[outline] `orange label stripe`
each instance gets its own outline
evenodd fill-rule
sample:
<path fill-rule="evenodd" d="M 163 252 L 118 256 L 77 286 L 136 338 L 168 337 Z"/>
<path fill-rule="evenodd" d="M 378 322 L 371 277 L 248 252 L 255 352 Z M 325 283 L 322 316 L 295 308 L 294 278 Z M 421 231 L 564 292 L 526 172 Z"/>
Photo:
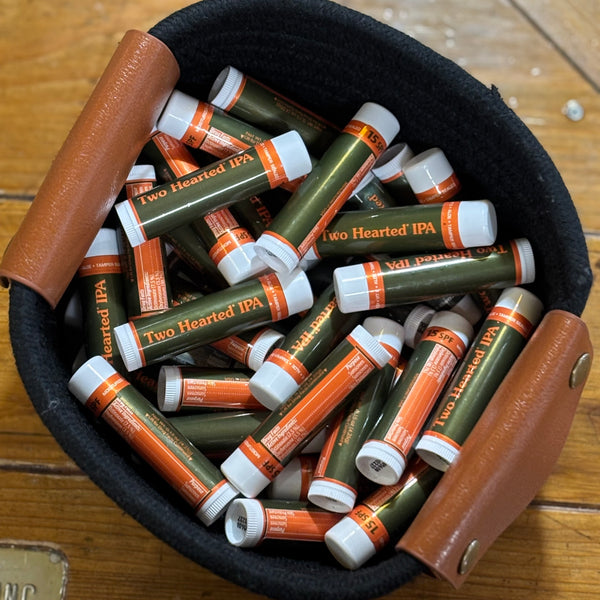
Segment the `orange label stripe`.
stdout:
<path fill-rule="evenodd" d="M 122 377 L 119 373 L 115 373 L 99 385 L 89 397 L 85 404 L 88 409 L 92 411 L 97 418 L 105 409 L 117 396 L 120 391 L 129 385 L 129 382 Z"/>
<path fill-rule="evenodd" d="M 519 285 L 523 282 L 523 278 L 522 259 L 517 245 L 512 239 L 510 245 L 513 252 L 515 268 L 515 285 Z"/>
<path fill-rule="evenodd" d="M 440 439 L 454 448 L 458 451 L 460 451 L 461 447 L 459 444 L 450 438 L 436 431 L 426 430 L 423 435 L 431 436 Z"/>
<path fill-rule="evenodd" d="M 342 132 L 352 135 L 368 145 L 375 158 L 378 158 L 383 152 L 387 145 L 383 136 L 373 127 L 357 120 L 351 120 L 346 126 Z"/>
<path fill-rule="evenodd" d="M 197 109 L 181 141 L 185 144 L 195 148 L 198 148 L 206 137 L 209 129 L 210 123 L 214 113 L 214 108 L 208 103 L 199 102 Z"/>
<path fill-rule="evenodd" d="M 369 298 L 369 308 L 374 309 L 383 308 L 385 305 L 385 294 L 384 283 L 380 264 L 377 262 L 367 262 L 362 265 L 365 272 Z"/>
<path fill-rule="evenodd" d="M 441 203 L 455 195 L 461 189 L 461 185 L 456 175 L 453 172 L 448 178 L 429 189 L 415 194 L 419 202 L 423 204 L 432 203 Z"/>
<path fill-rule="evenodd" d="M 288 180 L 283 164 L 276 150 L 275 146 L 271 140 L 267 140 L 261 143 L 260 143 L 255 146 L 258 156 L 265 169 L 271 188 L 275 188 Z"/>
<path fill-rule="evenodd" d="M 271 352 L 267 360 L 268 361 L 278 366 L 294 379 L 296 383 L 300 384 L 308 377 L 309 372 L 301 362 L 287 351 L 277 348 Z"/>
<path fill-rule="evenodd" d="M 499 306 L 495 306 L 486 318 L 498 321 L 509 326 L 515 330 L 525 338 L 529 337 L 534 328 L 533 324 L 522 315 L 514 310 Z"/>
<path fill-rule="evenodd" d="M 265 537 L 271 539 L 291 539 L 301 541 L 322 541 L 326 532 L 341 519 L 342 515 L 330 512 L 317 510 L 291 510 L 271 508 L 265 508 L 265 514 L 266 520 Z"/>
<path fill-rule="evenodd" d="M 284 465 L 259 442 L 256 442 L 253 438 L 249 437 L 242 442 L 238 448 L 263 475 L 272 481 L 283 469 Z"/>
<path fill-rule="evenodd" d="M 272 321 L 278 321 L 290 315 L 286 299 L 279 280 L 275 273 L 270 273 L 259 278 L 268 301 L 271 312 Z"/>
<path fill-rule="evenodd" d="M 122 268 L 119 255 L 102 255 L 100 256 L 96 256 L 84 258 L 78 270 L 78 275 L 81 277 L 98 275 L 117 274 L 122 274 Z"/>
<path fill-rule="evenodd" d="M 389 543 L 390 537 L 386 528 L 376 514 L 363 504 L 354 508 L 348 515 L 351 519 L 355 521 L 368 536 L 370 540 L 379 551 Z"/>
<path fill-rule="evenodd" d="M 459 229 L 458 214 L 460 203 L 449 201 L 442 204 L 441 221 L 441 226 L 444 245 L 449 249 L 460 249 L 464 247 L 464 245 L 460 237 Z"/>

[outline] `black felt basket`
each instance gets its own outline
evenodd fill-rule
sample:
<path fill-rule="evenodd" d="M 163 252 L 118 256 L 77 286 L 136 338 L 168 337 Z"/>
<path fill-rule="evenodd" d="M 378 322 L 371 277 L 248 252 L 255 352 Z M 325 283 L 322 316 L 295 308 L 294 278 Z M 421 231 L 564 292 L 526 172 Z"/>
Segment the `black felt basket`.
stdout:
<path fill-rule="evenodd" d="M 325 0 L 206 0 L 173 14 L 149 31 L 169 46 L 182 69 L 178 89 L 204 100 L 215 77 L 224 66 L 232 65 L 340 125 L 344 125 L 364 101 L 374 101 L 394 112 L 401 124 L 399 139 L 418 151 L 437 145 L 443 149 L 473 198 L 489 198 L 495 203 L 503 238 L 529 237 L 537 260 L 537 280 L 533 288 L 548 309 L 562 309 L 580 316 L 591 286 L 591 273 L 580 223 L 566 188 L 549 157 L 522 122 L 507 107 L 496 90 L 485 87 L 455 65 L 413 39 L 366 16 Z M 64 334 L 57 323 L 56 314 L 39 295 L 19 283 L 12 284 L 10 303 L 10 333 L 17 365 L 37 412 L 64 449 L 115 502 L 162 540 L 211 571 L 253 591 L 284 600 L 315 598 L 371 598 L 390 592 L 425 569 L 415 558 L 389 550 L 353 573 L 342 568 L 322 549 L 304 548 L 288 557 L 277 545 L 244 551 L 228 544 L 219 525 L 205 529 L 182 502 L 131 456 L 114 436 L 96 425 L 67 391 L 70 368 L 64 356 Z"/>

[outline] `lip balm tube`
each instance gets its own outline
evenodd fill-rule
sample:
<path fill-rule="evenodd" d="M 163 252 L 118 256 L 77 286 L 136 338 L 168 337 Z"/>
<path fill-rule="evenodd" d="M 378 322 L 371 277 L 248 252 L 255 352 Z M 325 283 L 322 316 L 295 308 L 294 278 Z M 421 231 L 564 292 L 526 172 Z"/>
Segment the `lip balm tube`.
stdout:
<path fill-rule="evenodd" d="M 282 208 L 271 224 L 257 241 L 257 253 L 275 271 L 289 271 L 297 265 L 301 257 L 306 253 L 350 196 L 357 185 L 370 169 L 374 162 L 399 131 L 399 123 L 392 113 L 380 105 L 368 102 L 363 105 L 325 153 L 311 172 Z"/>
<path fill-rule="evenodd" d="M 68 385 L 71 392 L 97 417 L 109 424 L 131 447 L 138 454 L 190 504 L 198 518 L 206 525 L 212 524 L 225 510 L 228 504 L 238 495 L 238 491 L 225 480 L 215 466 L 186 439 L 132 386 L 103 358 L 96 356 L 88 360 L 71 378 Z"/>
<path fill-rule="evenodd" d="M 414 350 L 402 375 L 392 390 L 384 407 L 381 417 L 356 456 L 356 467 L 366 478 L 382 485 L 391 485 L 397 483 L 405 468 L 408 454 L 459 360 L 461 360 L 473 335 L 473 329 L 469 322 L 459 315 L 444 310 L 433 317 L 428 328 Z"/>
<path fill-rule="evenodd" d="M 169 416 L 168 421 L 203 454 L 213 457 L 230 454 L 264 419 L 269 414 L 265 411 L 256 411 L 241 410 L 237 411 L 226 411 L 175 416 Z"/>
<path fill-rule="evenodd" d="M 188 174 L 198 169 L 199 165 L 197 161 L 186 147 L 180 141 L 165 133 L 155 130 L 150 139 L 145 145 L 142 151 L 142 155 L 148 158 L 154 166 L 157 173 L 164 181 L 171 181 L 177 178 Z"/>
<path fill-rule="evenodd" d="M 536 296 L 524 289 L 513 287 L 503 291 L 497 303 L 486 319 L 446 392 L 430 420 L 429 424 L 415 448 L 420 457 L 435 468 L 445 471 L 457 456 L 461 447 L 499 385 L 521 351 L 541 317 L 543 307 L 541 302 Z"/>
<path fill-rule="evenodd" d="M 357 186 L 347 202 L 347 205 L 354 210 L 372 210 L 395 206 L 396 202 L 386 189 L 378 178 L 374 174 L 372 169 L 363 178 Z"/>
<path fill-rule="evenodd" d="M 255 247 L 255 239 L 249 231 L 240 224 L 228 208 L 224 208 L 199 218 L 193 222 L 193 226 L 209 250 L 209 256 L 230 286 L 267 271 L 267 267 L 256 254 Z"/>
<path fill-rule="evenodd" d="M 472 200 L 460 202 L 447 202 L 442 204 L 393 207 L 363 211 L 340 212 L 323 231 L 313 246 L 313 252 L 319 258 L 330 256 L 363 255 L 373 253 L 395 253 L 460 249 L 471 247 L 492 245 L 496 239 L 497 225 L 495 209 L 492 203 L 486 200 Z"/>
<path fill-rule="evenodd" d="M 292 129 L 297 130 L 311 152 L 319 156 L 329 147 L 339 133 L 339 129 L 328 121 L 254 79 L 247 76 L 233 66 L 228 66 L 219 73 L 208 95 L 208 101 L 242 120 L 252 123 L 276 134 Z"/>
<path fill-rule="evenodd" d="M 157 123 L 157 128 L 177 139 L 187 146 L 201 150 L 219 158 L 225 158 L 245 150 L 272 138 L 272 134 L 266 132 L 248 123 L 235 118 L 211 104 L 203 102 L 178 90 L 174 90 L 166 104 Z M 282 187 L 292 191 L 297 188 L 301 180 L 291 180 L 281 183 Z M 287 128 L 278 133 L 282 134 L 294 128 Z M 316 164 L 315 159 L 310 158 L 312 165 Z"/>
<path fill-rule="evenodd" d="M 264 201 L 264 195 L 260 196 L 254 195 L 247 199 L 241 201 L 232 206 L 231 209 L 234 214 L 240 221 L 244 223 L 255 239 L 260 236 L 265 229 L 269 226 L 273 219 L 275 212 L 272 208 L 272 203 Z M 286 201 L 282 197 L 281 204 Z M 274 189 L 271 193 L 279 191 Z M 288 196 L 286 193 L 286 200 Z"/>
<path fill-rule="evenodd" d="M 325 536 L 325 543 L 336 560 L 345 567 L 352 570 L 357 569 L 393 540 L 397 540 L 408 528 L 435 487 L 441 477 L 441 473 L 417 458 L 411 462 L 398 484 L 381 487 L 371 494 L 328 531 Z"/>
<path fill-rule="evenodd" d="M 449 310 L 463 316 L 474 326 L 479 322 L 483 314 L 481 309 L 470 294 L 460 295 L 449 296 L 442 298 L 430 299 L 426 303 L 437 311 L 444 310 Z"/>
<path fill-rule="evenodd" d="M 221 465 L 221 470 L 236 488 L 248 497 L 254 497 L 264 489 L 302 449 L 314 434 L 320 431 L 342 406 L 349 393 L 375 371 L 382 368 L 390 358 L 389 352 L 362 325 L 357 325 L 347 337 L 338 344 L 311 374 L 300 388 L 281 406 L 272 412 L 265 420 Z"/>
<path fill-rule="evenodd" d="M 318 458 L 318 454 L 301 454 L 293 459 L 271 483 L 265 490 L 268 497 L 272 499 L 285 500 L 307 501 L 309 488 L 312 481 Z"/>
<path fill-rule="evenodd" d="M 261 143 L 248 149 L 155 188 L 150 191 L 114 205 L 130 243 L 135 246 L 187 223 L 201 216 L 226 207 L 240 200 L 276 187 L 282 183 L 299 177 L 309 172 L 311 168 L 309 156 L 302 141 L 296 132 L 292 131 Z"/>
<path fill-rule="evenodd" d="M 475 291 L 471 293 L 471 296 L 474 300 L 480 307 L 484 314 L 488 314 L 492 310 L 502 291 L 498 289 L 483 288 Z"/>
<path fill-rule="evenodd" d="M 100 355 L 121 371 L 124 367 L 113 332 L 113 327 L 128 322 L 124 298 L 122 270 L 116 230 L 108 228 L 101 228 L 86 254 L 78 270 L 78 283 L 84 327 L 84 343 L 87 356 Z"/>
<path fill-rule="evenodd" d="M 329 285 L 317 299 L 308 313 L 285 337 L 281 345 L 272 352 L 250 380 L 250 389 L 256 398 L 267 408 L 274 410 L 289 398 L 307 378 L 312 370 L 326 357 L 329 351 L 359 323 L 361 315 L 357 313 L 352 319 L 342 314 L 338 308 L 333 286 Z"/>
<path fill-rule="evenodd" d="M 431 148 L 421 153 L 416 155 L 405 164 L 404 171 L 405 176 L 419 203 L 424 204 L 445 202 L 456 196 L 461 189 L 461 184 L 446 156 L 440 148 Z"/>
<path fill-rule="evenodd" d="M 269 327 L 262 327 L 259 329 L 254 329 L 241 332 L 239 334 L 218 340 L 210 345 L 239 362 L 255 372 L 263 365 L 266 358 L 271 352 L 275 346 L 279 346 L 283 342 L 285 335 Z"/>
<path fill-rule="evenodd" d="M 201 345 L 205 345 L 259 324 L 283 319 L 292 314 L 308 309 L 313 304 L 313 295 L 306 275 L 300 271 L 295 271 L 288 275 L 280 276 L 269 274 L 236 285 L 173 308 L 163 313 L 140 318 L 117 327 L 114 331 L 123 359 L 128 370 L 133 370 Z"/>
<path fill-rule="evenodd" d="M 323 542 L 325 533 L 340 520 L 341 515 L 329 512 L 313 506 L 306 502 L 278 500 L 240 498 L 230 505 L 225 516 L 225 534 L 228 540 L 232 545 L 245 548 L 254 547 L 266 539 L 279 540 L 287 540 L 311 542 Z"/>
<path fill-rule="evenodd" d="M 366 388 L 353 391 L 353 399 L 358 393 L 358 397 L 345 407 L 334 420 L 319 459 L 308 494 L 308 499 L 322 508 L 335 512 L 349 512 L 354 506 L 358 493 L 360 474 L 355 465 L 355 458 L 370 432 L 380 417 L 382 408 L 388 396 L 398 363 L 403 339 L 403 326 L 388 319 L 377 317 L 370 317 L 364 322 L 373 332 L 379 327 L 380 333 L 374 337 L 389 351 L 391 357 L 387 364 L 374 376 L 368 380 Z"/>
<path fill-rule="evenodd" d="M 176 412 L 183 408 L 201 408 L 205 407 L 256 410 L 264 408 L 252 395 L 249 388 L 250 373 L 243 371 L 222 369 L 218 370 L 201 367 L 186 367 L 166 365 L 161 368 L 159 375 L 157 400 L 159 410 L 169 412 Z"/>
<path fill-rule="evenodd" d="M 523 237 L 504 243 L 497 243 L 491 246 L 449 251 L 444 253 L 414 255 L 339 267 L 333 272 L 334 284 L 340 310 L 345 313 L 377 309 L 396 304 L 416 303 L 438 297 L 463 294 L 487 287 L 501 288 L 529 283 L 535 279 L 535 266 L 532 248 L 528 240 Z"/>
<path fill-rule="evenodd" d="M 415 196 L 408 182 L 404 173 L 404 168 L 407 162 L 414 157 L 414 153 L 410 147 L 405 143 L 399 143 L 391 146 L 377 159 L 372 169 L 373 173 L 396 201 L 395 204 L 414 204 L 416 200 Z"/>

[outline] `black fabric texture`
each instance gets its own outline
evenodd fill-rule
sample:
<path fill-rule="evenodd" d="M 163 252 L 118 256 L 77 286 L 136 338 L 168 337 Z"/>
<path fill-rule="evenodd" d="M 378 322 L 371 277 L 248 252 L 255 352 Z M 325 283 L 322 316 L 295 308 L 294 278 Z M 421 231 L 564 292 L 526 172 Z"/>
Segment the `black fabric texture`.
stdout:
<path fill-rule="evenodd" d="M 521 121 L 508 109 L 495 89 L 486 88 L 458 67 L 407 36 L 354 11 L 324 0 L 205 0 L 170 16 L 150 31 L 170 47 L 182 68 L 179 89 L 203 99 L 222 67 L 232 65 L 343 126 L 365 101 L 376 101 L 394 112 L 402 124 L 398 140 L 408 142 L 415 152 L 437 145 L 443 149 L 468 191 L 468 197 L 490 198 L 495 204 L 504 238 L 526 236 L 532 241 L 537 263 L 537 282 L 531 287 L 543 300 L 547 309 L 559 308 L 581 315 L 591 286 L 591 272 L 581 227 L 568 193 L 550 158 Z M 136 459 L 116 436 L 94 420 L 67 391 L 71 363 L 65 359 L 65 337 L 52 310 L 42 298 L 26 287 L 14 282 L 10 294 L 10 334 L 17 366 L 36 411 L 63 448 L 106 494 L 156 536 L 207 569 L 254 592 L 281 599 L 367 599 L 387 594 L 424 570 L 411 556 L 390 549 L 353 573 L 342 568 L 318 545 L 299 545 L 290 556 L 277 545 L 266 544 L 254 550 L 236 549 L 226 541 L 219 524 L 205 529 L 176 495 Z"/>

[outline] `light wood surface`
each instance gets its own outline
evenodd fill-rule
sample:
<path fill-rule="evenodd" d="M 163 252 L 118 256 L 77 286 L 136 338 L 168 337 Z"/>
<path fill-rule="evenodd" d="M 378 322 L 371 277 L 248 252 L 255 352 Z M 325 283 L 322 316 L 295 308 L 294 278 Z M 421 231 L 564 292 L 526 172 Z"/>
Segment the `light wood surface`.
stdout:
<path fill-rule="evenodd" d="M 546 1 L 494 0 L 400 1 L 346 0 L 341 3 L 364 12 L 405 31 L 458 63 L 486 84 L 495 84 L 504 98 L 540 140 L 562 173 L 581 217 L 596 278 L 600 269 L 600 96 L 600 18 L 597 0 Z M 259 597 L 223 580 L 186 559 L 147 532 L 103 494 L 61 450 L 35 414 L 16 372 L 8 340 L 7 291 L 0 291 L 0 540 L 48 541 L 58 545 L 70 560 L 69 599 L 208 598 L 255 598 Z M 0 252 L 15 232 L 53 159 L 125 30 L 146 29 L 187 2 L 172 0 L 104 0 L 100 2 L 0 0 Z M 600 577 L 600 368 L 596 359 L 560 461 L 533 503 L 497 541 L 459 591 L 424 575 L 386 598 L 512 599 L 597 599 Z M 594 342 L 600 332 L 600 292 L 596 283 L 584 314 Z M 569 99 L 576 99 L 586 112 L 582 121 L 570 121 L 561 110 Z"/>

